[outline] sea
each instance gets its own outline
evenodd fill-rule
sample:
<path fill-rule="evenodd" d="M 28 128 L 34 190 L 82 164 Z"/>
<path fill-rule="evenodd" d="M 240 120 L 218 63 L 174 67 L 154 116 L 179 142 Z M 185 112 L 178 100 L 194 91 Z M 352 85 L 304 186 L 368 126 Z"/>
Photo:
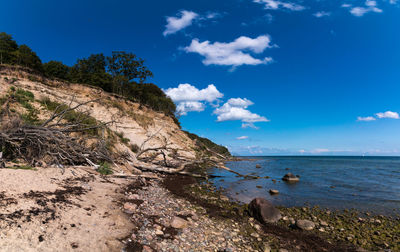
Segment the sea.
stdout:
<path fill-rule="evenodd" d="M 231 169 L 242 174 L 255 175 L 262 177 L 269 176 L 270 178 L 253 179 L 240 177 L 225 170 L 216 168 L 210 169 L 209 173 L 217 177 L 212 179 L 214 185 L 225 190 L 229 198 L 240 202 L 249 203 L 253 198 L 262 197 L 267 199 L 276 205 L 288 207 L 297 206 L 317 206 L 334 210 L 353 209 L 377 214 L 400 215 L 400 157 L 360 157 L 338 156 L 263 156 L 261 157 L 241 157 L 244 161 L 235 161 L 224 164 Z M 289 172 L 300 176 L 300 181 L 296 183 L 287 183 L 282 181 L 282 177 Z M 269 195 L 269 189 L 275 189 L 279 191 L 278 195 Z M 262 168 L 256 168 L 257 163 Z"/>

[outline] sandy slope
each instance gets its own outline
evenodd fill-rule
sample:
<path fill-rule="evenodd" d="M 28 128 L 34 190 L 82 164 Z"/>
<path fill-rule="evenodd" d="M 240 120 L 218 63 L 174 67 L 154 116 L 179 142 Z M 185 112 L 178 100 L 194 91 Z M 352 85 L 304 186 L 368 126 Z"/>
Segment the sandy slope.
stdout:
<path fill-rule="evenodd" d="M 121 210 L 121 204 L 118 199 L 123 195 L 121 189 L 128 181 L 119 179 L 105 179 L 99 176 L 89 173 L 82 168 L 68 168 L 63 175 L 61 169 L 53 169 L 24 170 L 0 169 L 0 251 L 121 251 L 123 245 L 119 240 L 129 235 L 132 225 L 126 216 Z"/>
<path fill-rule="evenodd" d="M 92 100 L 98 100 L 80 108 L 82 110 L 89 110 L 92 117 L 101 122 L 107 123 L 113 121 L 109 128 L 114 131 L 123 133 L 124 137 L 130 139 L 129 144 L 135 144 L 139 146 L 152 135 L 156 136 L 146 143 L 146 147 L 159 147 L 164 145 L 164 140 L 168 138 L 169 147 L 177 149 L 181 156 L 194 159 L 196 155 L 193 149 L 195 146 L 194 142 L 175 124 L 171 118 L 161 113 L 156 112 L 137 103 L 131 102 L 105 92 L 99 89 L 79 84 L 63 83 L 46 79 L 40 80 L 38 76 L 32 76 L 22 71 L 15 71 L 7 69 L 0 69 L 0 97 L 5 95 L 12 86 L 30 91 L 35 95 L 35 99 L 49 98 L 60 103 L 71 104 L 72 106 Z M 41 108 L 37 103 L 38 109 Z M 32 80 L 33 77 L 38 80 Z"/>

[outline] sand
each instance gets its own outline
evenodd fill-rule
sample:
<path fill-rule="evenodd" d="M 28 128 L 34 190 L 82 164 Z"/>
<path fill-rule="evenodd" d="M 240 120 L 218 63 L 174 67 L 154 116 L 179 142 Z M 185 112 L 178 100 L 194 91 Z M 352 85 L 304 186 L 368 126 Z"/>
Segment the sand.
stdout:
<path fill-rule="evenodd" d="M 89 173 L 90 168 L 72 168 L 66 169 L 64 175 L 61 169 L 55 168 L 39 168 L 35 170 L 0 169 L 0 251 L 121 251 L 124 245 L 121 240 L 130 234 L 133 227 L 126 214 L 121 211 L 121 204 L 119 200 L 123 195 L 123 188 L 128 181 L 124 179 L 106 179 L 98 175 Z"/>

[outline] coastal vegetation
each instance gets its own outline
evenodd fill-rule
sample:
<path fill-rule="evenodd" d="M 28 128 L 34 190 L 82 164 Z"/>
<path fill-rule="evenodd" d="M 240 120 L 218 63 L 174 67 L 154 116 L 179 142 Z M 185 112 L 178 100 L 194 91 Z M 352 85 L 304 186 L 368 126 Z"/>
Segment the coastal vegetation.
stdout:
<path fill-rule="evenodd" d="M 162 112 L 174 119 L 176 123 L 179 123 L 175 116 L 176 107 L 172 100 L 155 84 L 145 82 L 154 75 L 144 64 L 145 61 L 132 53 L 121 51 L 113 51 L 110 56 L 106 56 L 102 53 L 97 54 L 93 54 L 86 58 L 78 59 L 76 63 L 72 66 L 68 66 L 59 61 L 52 60 L 44 64 L 34 51 L 26 45 L 18 45 L 11 35 L 1 31 L 0 36 L 0 64 L 16 65 L 28 68 L 35 74 L 49 78 L 69 82 L 85 84 L 103 89 L 104 91 L 120 95 L 130 100 L 147 106 L 156 111 Z"/>

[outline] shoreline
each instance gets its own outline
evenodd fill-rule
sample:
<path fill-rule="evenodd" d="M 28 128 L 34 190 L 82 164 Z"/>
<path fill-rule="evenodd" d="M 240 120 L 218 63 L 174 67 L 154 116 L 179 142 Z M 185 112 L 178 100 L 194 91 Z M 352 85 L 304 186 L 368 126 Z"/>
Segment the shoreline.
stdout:
<path fill-rule="evenodd" d="M 251 226 L 258 225 L 263 227 L 263 234 L 272 239 L 269 241 L 272 249 L 278 249 L 286 246 L 290 251 L 306 251 L 309 249 L 316 249 L 311 247 L 299 249 L 298 245 L 289 245 L 282 241 L 289 237 L 297 237 L 296 240 L 303 235 L 307 237 L 304 241 L 316 239 L 323 244 L 326 243 L 331 247 L 327 249 L 334 251 L 340 248 L 341 251 L 363 251 L 363 249 L 376 251 L 377 250 L 392 249 L 392 251 L 400 251 L 400 218 L 390 216 L 376 215 L 369 213 L 362 213 L 349 209 L 333 211 L 322 209 L 317 206 L 309 207 L 288 207 L 276 206 L 281 212 L 283 217 L 276 225 L 272 224 L 263 225 L 249 217 L 246 212 L 247 204 L 229 201 L 229 204 L 223 190 L 218 190 L 208 181 L 203 186 L 195 182 L 194 191 L 196 196 L 194 201 L 199 201 L 199 197 L 209 198 L 212 206 L 221 206 L 234 209 L 240 218 L 244 218 L 245 223 L 250 220 L 256 222 Z M 314 230 L 310 231 L 300 231 L 296 227 L 294 222 L 299 219 L 306 219 L 314 222 L 316 226 Z M 175 194 L 181 197 L 185 197 L 185 195 L 179 192 Z M 277 239 L 281 241 L 278 243 L 273 241 Z M 206 202 L 204 205 L 208 205 L 210 202 Z M 181 183 L 170 183 L 176 185 Z M 191 200 L 190 196 L 185 198 Z M 275 231 L 278 227 L 279 233 Z"/>
<path fill-rule="evenodd" d="M 103 176 L 86 167 L 67 168 L 63 174 L 60 169 L 48 168 L 40 168 L 29 170 L 0 169 L 0 176 L 2 180 L 0 187 L 0 247 L 8 251 L 127 251 L 223 251 L 300 251 L 364 251 L 361 247 L 371 250 L 391 249 L 397 252 L 400 248 L 400 219 L 395 220 L 382 216 L 367 216 L 360 219 L 351 212 L 332 212 L 328 214 L 325 210 L 316 208 L 279 208 L 283 218 L 276 224 L 262 224 L 248 215 L 247 205 L 232 201 L 219 190 L 209 181 L 181 175 L 159 175 L 151 174 L 126 178 L 111 175 Z M 310 219 L 317 227 L 310 231 L 299 230 L 291 223 L 299 219 Z"/>

